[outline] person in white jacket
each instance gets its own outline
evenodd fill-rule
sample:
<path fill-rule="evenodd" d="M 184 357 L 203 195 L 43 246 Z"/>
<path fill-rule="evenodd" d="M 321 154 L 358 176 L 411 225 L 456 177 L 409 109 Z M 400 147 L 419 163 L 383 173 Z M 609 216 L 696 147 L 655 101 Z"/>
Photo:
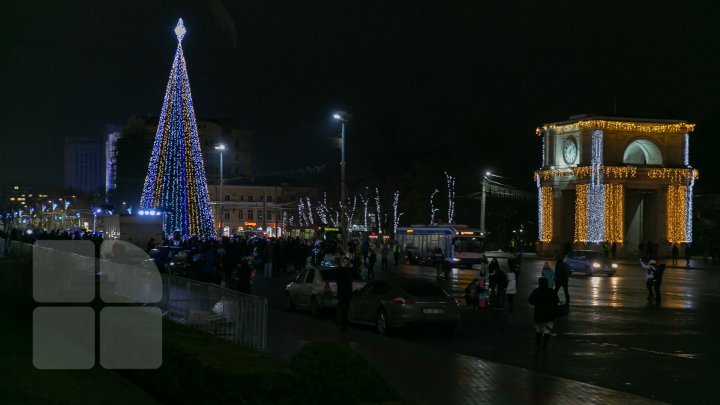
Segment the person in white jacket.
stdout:
<path fill-rule="evenodd" d="M 641 266 L 645 269 L 646 283 L 646 287 L 648 291 L 648 301 L 653 301 L 654 299 L 653 289 L 654 283 L 654 278 L 656 267 L 656 260 L 650 260 L 647 264 L 640 260 Z"/>
<path fill-rule="evenodd" d="M 516 276 L 515 272 L 511 270 L 507 274 L 507 278 L 508 282 L 506 291 L 505 293 L 507 297 L 509 311 L 511 314 L 514 310 L 514 297 L 517 293 L 517 287 Z"/>

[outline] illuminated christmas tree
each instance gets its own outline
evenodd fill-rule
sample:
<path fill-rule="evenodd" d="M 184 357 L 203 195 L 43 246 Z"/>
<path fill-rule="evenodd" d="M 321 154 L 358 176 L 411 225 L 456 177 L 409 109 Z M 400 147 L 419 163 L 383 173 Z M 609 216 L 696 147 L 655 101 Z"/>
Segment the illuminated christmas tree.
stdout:
<path fill-rule="evenodd" d="M 140 215 L 164 215 L 163 228 L 166 233 L 180 232 L 183 237 L 195 235 L 203 237 L 212 237 L 214 232 L 203 162 L 201 153 L 188 76 L 181 43 L 186 31 L 181 18 L 175 29 L 178 43 L 165 95 L 140 204 Z"/>

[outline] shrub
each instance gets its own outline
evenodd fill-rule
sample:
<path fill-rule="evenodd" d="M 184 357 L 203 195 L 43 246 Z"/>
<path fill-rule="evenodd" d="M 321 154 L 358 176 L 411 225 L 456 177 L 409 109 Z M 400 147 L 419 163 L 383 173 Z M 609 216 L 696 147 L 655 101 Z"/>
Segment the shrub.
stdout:
<path fill-rule="evenodd" d="M 399 400 L 399 395 L 364 357 L 347 346 L 336 342 L 316 342 L 308 344 L 291 359 L 290 368 L 302 377 L 302 387 L 297 390 L 299 396 L 295 398 L 301 403 L 318 403 L 341 404 L 380 403 Z"/>
<path fill-rule="evenodd" d="M 158 370 L 136 371 L 127 372 L 128 376 L 162 402 L 171 403 L 230 403 L 239 404 L 272 403 L 293 403 L 290 398 L 298 381 L 297 376 L 284 364 L 271 358 L 265 353 L 227 342 L 186 326 L 165 321 L 163 327 L 163 364 Z"/>

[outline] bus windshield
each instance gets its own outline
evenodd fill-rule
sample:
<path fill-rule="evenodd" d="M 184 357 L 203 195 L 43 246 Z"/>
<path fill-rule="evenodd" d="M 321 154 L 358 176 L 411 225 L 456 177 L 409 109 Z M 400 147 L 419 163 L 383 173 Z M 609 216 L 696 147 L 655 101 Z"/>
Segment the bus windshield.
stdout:
<path fill-rule="evenodd" d="M 483 242 L 480 238 L 472 237 L 466 238 L 453 238 L 454 251 L 458 253 L 463 252 L 471 252 L 480 253 L 484 252 L 484 246 Z"/>

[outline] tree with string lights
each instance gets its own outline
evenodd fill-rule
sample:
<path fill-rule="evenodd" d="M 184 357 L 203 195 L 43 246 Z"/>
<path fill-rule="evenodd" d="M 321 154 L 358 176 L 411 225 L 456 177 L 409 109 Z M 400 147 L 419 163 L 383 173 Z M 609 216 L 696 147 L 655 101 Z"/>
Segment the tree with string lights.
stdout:
<path fill-rule="evenodd" d="M 186 32 L 182 19 L 180 19 L 175 29 L 178 42 L 161 112 L 152 152 L 140 202 L 140 214 L 149 215 L 163 215 L 163 230 L 169 234 L 179 231 L 183 238 L 195 235 L 203 237 L 213 237 L 214 233 L 205 173 L 198 137 L 197 128 L 186 64 L 181 43 Z"/>

